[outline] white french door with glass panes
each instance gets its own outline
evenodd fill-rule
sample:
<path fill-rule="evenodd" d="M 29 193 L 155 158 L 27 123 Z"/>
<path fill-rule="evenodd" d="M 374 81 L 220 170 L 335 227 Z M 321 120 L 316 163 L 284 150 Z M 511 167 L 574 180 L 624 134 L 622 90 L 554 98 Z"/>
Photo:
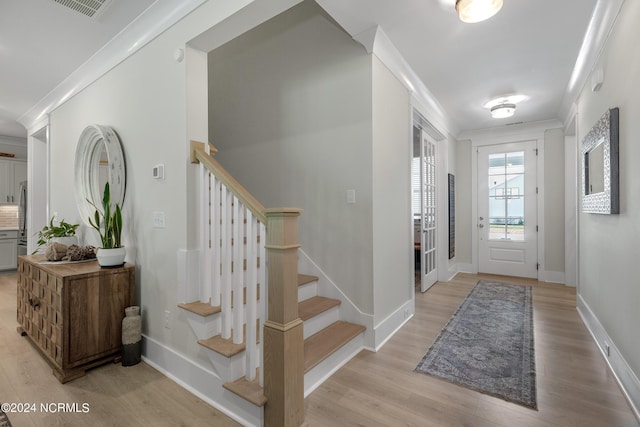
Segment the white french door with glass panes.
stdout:
<path fill-rule="evenodd" d="M 421 194 L 421 290 L 423 293 L 432 286 L 437 280 L 437 272 L 436 267 L 437 263 L 436 236 L 437 232 L 436 227 L 437 196 L 436 189 L 436 143 L 428 136 L 426 132 L 421 131 L 421 144 L 420 170 Z"/>
<path fill-rule="evenodd" d="M 478 237 L 478 272 L 533 278 L 537 277 L 537 158 L 536 140 L 516 143 L 478 147 L 478 219 L 477 223 Z"/>

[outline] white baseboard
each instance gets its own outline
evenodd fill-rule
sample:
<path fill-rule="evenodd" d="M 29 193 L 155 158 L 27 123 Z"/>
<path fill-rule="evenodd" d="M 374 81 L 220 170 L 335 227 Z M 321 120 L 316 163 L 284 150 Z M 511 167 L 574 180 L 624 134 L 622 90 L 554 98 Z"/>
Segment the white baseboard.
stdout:
<path fill-rule="evenodd" d="M 636 417 L 640 422 L 640 381 L 617 348 L 605 329 L 581 295 L 577 294 L 577 309 L 584 323 L 594 339 L 614 376 L 619 384 L 633 411 Z M 607 356 L 605 341 L 609 347 L 609 355 Z"/>
<path fill-rule="evenodd" d="M 222 381 L 215 373 L 156 341 L 143 335 L 142 348 L 143 360 L 148 364 L 190 392 L 231 418 L 245 426 L 262 426 L 263 410 L 239 397 L 222 387 Z"/>
<path fill-rule="evenodd" d="M 542 270 L 539 274 L 539 280 L 542 281 L 552 283 L 565 284 L 565 273 L 563 272 L 548 271 Z"/>
<path fill-rule="evenodd" d="M 415 300 L 411 299 L 403 304 L 395 311 L 375 326 L 375 339 L 374 346 L 372 349 L 365 347 L 366 348 L 376 352 L 407 322 L 412 318 L 415 312 Z"/>
<path fill-rule="evenodd" d="M 541 270 L 538 275 L 538 280 L 546 282 L 554 283 L 565 284 L 565 273 L 563 272 L 547 271 Z M 478 270 L 476 266 L 472 263 L 457 263 L 457 272 L 473 274 L 477 274 Z"/>
<path fill-rule="evenodd" d="M 470 263 L 459 263 L 458 262 L 457 267 L 458 272 L 473 274 L 477 274 L 477 268 L 474 267 L 474 264 Z"/>
<path fill-rule="evenodd" d="M 440 275 L 440 272 L 439 275 L 438 280 L 442 282 L 448 282 L 452 280 L 458 272 L 458 267 L 456 263 L 455 265 L 449 266 L 445 271 L 444 269 L 444 274 Z"/>

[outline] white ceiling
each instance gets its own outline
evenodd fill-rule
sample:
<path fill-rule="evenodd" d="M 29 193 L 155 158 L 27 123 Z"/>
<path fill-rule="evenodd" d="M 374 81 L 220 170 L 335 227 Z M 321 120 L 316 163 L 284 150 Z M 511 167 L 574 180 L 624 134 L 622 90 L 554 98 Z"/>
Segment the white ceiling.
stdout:
<path fill-rule="evenodd" d="M 0 9 L 0 135 L 26 138 L 26 130 L 15 121 L 52 90 L 146 9 L 155 0 L 112 0 L 94 19 L 89 17 L 50 0 L 1 0 Z"/>
<path fill-rule="evenodd" d="M 459 21 L 453 8 L 454 0 L 317 0 L 350 34 L 355 35 L 376 26 L 380 27 L 433 94 L 460 131 L 488 128 L 515 122 L 530 122 L 551 119 L 564 120 L 568 110 L 566 97 L 578 92 L 569 83 L 592 16 L 597 5 L 609 0 L 505 0 L 502 10 L 490 20 L 475 24 L 465 24 Z M 112 0 L 98 18 L 89 18 L 49 0 L 3 0 L 0 5 L 0 136 L 26 138 L 26 130 L 16 121 L 28 111 L 157 0 Z M 530 99 L 519 104 L 515 116 L 509 119 L 491 119 L 488 111 L 481 106 L 493 97 L 515 93 L 527 95 Z"/>

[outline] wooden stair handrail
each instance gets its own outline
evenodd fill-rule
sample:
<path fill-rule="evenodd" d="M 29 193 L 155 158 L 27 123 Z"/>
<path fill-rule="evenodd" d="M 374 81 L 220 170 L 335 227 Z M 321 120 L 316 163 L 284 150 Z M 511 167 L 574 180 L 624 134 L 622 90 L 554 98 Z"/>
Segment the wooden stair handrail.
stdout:
<path fill-rule="evenodd" d="M 205 143 L 191 140 L 191 163 L 201 163 L 219 180 L 230 190 L 247 209 L 252 212 L 261 223 L 266 224 L 267 220 L 265 213 L 265 207 L 254 197 L 234 178 L 209 154 L 205 152 Z M 217 151 L 214 147 L 212 152 Z"/>

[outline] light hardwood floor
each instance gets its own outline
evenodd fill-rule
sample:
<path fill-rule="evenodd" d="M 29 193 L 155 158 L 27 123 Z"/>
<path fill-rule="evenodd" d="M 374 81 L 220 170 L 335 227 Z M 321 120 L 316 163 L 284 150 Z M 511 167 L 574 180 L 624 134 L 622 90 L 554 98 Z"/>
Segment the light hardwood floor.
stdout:
<path fill-rule="evenodd" d="M 306 416 L 304 426 L 519 426 L 639 426 L 637 421 L 575 309 L 575 290 L 564 286 L 519 279 L 496 277 L 504 282 L 531 284 L 534 288 L 534 315 L 537 374 L 538 412 L 412 371 L 441 329 L 479 278 L 496 278 L 495 276 L 459 274 L 452 282 L 437 284 L 424 294 L 416 293 L 416 315 L 377 353 L 363 351 L 308 397 L 305 402 Z M 143 363 L 132 367 L 109 364 L 90 371 L 87 376 L 63 385 L 54 378 L 48 365 L 24 337 L 19 337 L 15 330 L 15 275 L 0 275 L 0 402 L 87 402 L 91 406 L 89 414 L 9 414 L 14 426 L 224 426 L 237 424 Z"/>
<path fill-rule="evenodd" d="M 364 351 L 346 365 L 306 399 L 306 426 L 493 426 L 581 426 L 638 426 L 638 423 L 575 308 L 575 289 L 565 286 L 497 276 L 460 274 L 450 282 L 436 284 L 424 294 L 416 293 L 416 315 L 377 353 Z M 533 285 L 538 411 L 533 410 L 489 396 L 413 371 L 442 328 L 479 278 L 491 278 L 507 282 Z"/>
<path fill-rule="evenodd" d="M 9 413 L 9 418 L 14 427 L 43 426 L 93 426 L 238 426 L 238 424 L 143 362 L 132 367 L 123 367 L 119 364 L 110 363 L 89 371 L 87 375 L 66 384 L 60 384 L 52 374 L 48 364 L 26 337 L 21 337 L 16 331 L 16 274 L 0 274 L 0 402 L 17 403 L 37 403 L 37 411 L 33 413 Z M 81 410 L 84 403 L 88 404 L 89 413 L 42 413 L 39 407 L 41 403 L 78 403 Z"/>

